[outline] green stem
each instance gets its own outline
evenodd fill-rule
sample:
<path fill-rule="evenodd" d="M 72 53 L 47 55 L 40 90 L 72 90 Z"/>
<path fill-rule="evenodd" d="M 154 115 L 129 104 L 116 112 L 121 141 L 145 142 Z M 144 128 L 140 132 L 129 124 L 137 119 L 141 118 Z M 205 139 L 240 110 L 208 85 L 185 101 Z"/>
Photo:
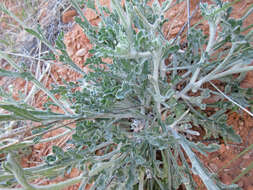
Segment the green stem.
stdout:
<path fill-rule="evenodd" d="M 23 169 L 18 163 L 16 159 L 16 155 L 12 152 L 10 152 L 9 154 L 8 152 L 7 159 L 7 166 L 9 170 L 13 173 L 17 181 L 20 185 L 22 185 L 25 190 L 36 190 L 36 188 L 29 184 L 26 179 L 24 173 Z"/>
<path fill-rule="evenodd" d="M 232 164 L 232 162 L 236 161 L 236 160 L 244 155 L 248 152 L 252 150 L 253 148 L 253 144 L 252 144 L 249 146 L 235 157 L 226 164 L 220 169 L 219 170 L 217 173 L 221 173 L 219 172 L 224 171 L 222 170 L 228 167 L 228 166 Z"/>
<path fill-rule="evenodd" d="M 163 165 L 163 174 L 165 175 L 163 175 L 167 182 L 168 183 L 169 183 L 168 178 L 169 180 L 168 175 L 169 177 L 169 171 L 170 173 L 169 169 L 167 157 L 165 153 L 165 150 L 163 150 L 162 152 L 161 150 Z"/>
<path fill-rule="evenodd" d="M 214 22 L 210 21 L 209 22 L 209 36 L 210 34 L 208 44 L 206 48 L 206 52 L 209 54 L 210 54 L 215 41 L 216 31 L 216 24 Z"/>
<path fill-rule="evenodd" d="M 46 88 L 33 76 L 34 75 L 29 72 L 29 79 L 35 86 L 43 91 L 54 101 L 56 105 L 60 107 L 65 113 L 69 113 L 68 111 L 62 103 L 63 102 L 61 102 L 55 98 L 55 96 Z M 21 68 L 10 58 L 4 54 L 0 51 L 0 58 L 4 59 L 10 63 L 10 65 L 20 72 L 20 73 L 24 73 L 25 71 Z"/>
<path fill-rule="evenodd" d="M 145 25 L 148 30 L 152 30 L 153 26 L 150 24 L 146 18 L 137 7 L 134 7 L 134 9 L 136 13 Z"/>
<path fill-rule="evenodd" d="M 154 88 L 155 90 L 155 101 L 157 105 L 157 113 L 161 114 L 161 110 L 160 108 L 161 104 L 161 100 L 160 96 L 161 97 L 159 85 L 159 68 L 161 60 L 161 52 L 159 49 L 158 52 L 154 52 L 153 57 L 153 76 L 152 76 Z"/>
<path fill-rule="evenodd" d="M 128 15 L 126 15 L 119 2 L 121 1 L 115 0 L 111 0 L 112 3 L 114 7 L 120 18 L 121 22 L 124 26 L 127 31 L 130 23 L 128 23 L 129 19 L 128 20 Z"/>
<path fill-rule="evenodd" d="M 225 76 L 234 74 L 238 73 L 245 72 L 253 70 L 253 66 L 247 66 L 247 67 L 232 69 L 225 71 L 221 73 L 219 73 L 210 77 L 205 79 L 206 80 L 201 80 L 201 84 L 203 84 L 205 82 L 220 78 L 225 77 Z"/>
<path fill-rule="evenodd" d="M 62 182 L 60 182 L 56 184 L 47 185 L 43 186 L 33 186 L 35 187 L 29 190 L 60 190 L 61 190 L 71 185 L 73 185 L 80 182 L 84 177 L 81 174 L 80 176 L 66 180 Z M 0 190 L 14 190 L 13 188 L 0 188 Z M 15 188 L 15 190 L 28 190 L 27 188 Z"/>
<path fill-rule="evenodd" d="M 225 94 L 215 85 L 211 82 L 209 83 L 221 94 L 231 102 L 240 108 L 251 116 L 253 117 L 253 113 L 249 111 L 238 103 Z"/>
<path fill-rule="evenodd" d="M 241 19 L 243 21 L 250 15 L 253 13 L 253 5 L 251 5 L 251 7 L 248 11 Z"/>
<path fill-rule="evenodd" d="M 233 183 L 235 183 L 239 181 L 241 177 L 245 175 L 253 169 L 253 160 L 250 165 L 245 169 L 244 169 L 242 173 L 235 178 L 232 182 Z"/>
<path fill-rule="evenodd" d="M 201 56 L 201 58 L 197 64 L 195 65 L 199 65 L 199 66 L 192 75 L 192 76 L 189 83 L 177 96 L 179 99 L 179 97 L 183 97 L 189 90 L 193 90 L 191 91 L 196 92 L 201 85 L 196 85 L 195 81 L 196 81 L 199 75 L 201 68 L 200 70 L 200 66 L 205 62 L 205 57 L 203 56 Z M 209 39 L 208 44 L 205 51 L 209 56 L 212 52 L 212 49 L 215 41 L 216 31 L 216 27 L 217 29 L 215 22 L 209 21 Z"/>
<path fill-rule="evenodd" d="M 141 168 L 140 170 L 139 179 L 139 183 L 138 190 L 144 190 L 144 170 L 143 172 Z"/>
<path fill-rule="evenodd" d="M 189 158 L 192 164 L 192 169 L 193 173 L 198 175 L 201 179 L 207 188 L 209 190 L 219 190 L 218 186 L 215 184 L 205 171 L 194 153 L 191 149 L 189 145 L 186 142 L 177 132 L 177 131 L 171 128 L 170 128 L 173 135 L 175 139 L 177 139 L 181 146 L 184 150 Z"/>
<path fill-rule="evenodd" d="M 135 59 L 149 57 L 152 55 L 150 52 L 138 52 L 134 50 L 132 50 L 127 54 L 118 55 L 114 54 L 113 57 L 117 58 L 128 59 Z"/>
<path fill-rule="evenodd" d="M 31 186 L 26 180 L 23 169 L 20 167 L 13 157 L 9 157 L 10 168 L 18 182 L 24 187 L 22 188 L 18 188 L 15 190 L 61 190 L 66 187 L 80 182 L 81 181 L 85 178 L 83 175 L 78 176 L 62 182 L 55 184 L 48 185 L 42 186 Z M 91 170 L 88 174 L 88 176 L 92 177 L 96 175 L 100 172 L 107 168 L 109 168 L 111 167 L 119 161 L 125 158 L 126 154 L 123 154 L 119 156 L 117 155 L 115 155 L 110 162 L 98 163 L 95 168 Z M 12 188 L 5 188 L 4 190 L 12 190 Z M 3 189 L 0 188 L 0 190 L 3 190 Z M 12 156 L 14 155 L 9 155 Z"/>

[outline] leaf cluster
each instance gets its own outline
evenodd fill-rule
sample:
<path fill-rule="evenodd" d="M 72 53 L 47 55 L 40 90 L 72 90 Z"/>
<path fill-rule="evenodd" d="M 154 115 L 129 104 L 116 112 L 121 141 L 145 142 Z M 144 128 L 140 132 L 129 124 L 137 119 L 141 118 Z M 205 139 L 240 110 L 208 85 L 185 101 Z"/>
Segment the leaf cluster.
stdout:
<path fill-rule="evenodd" d="M 4 109 L 14 114 L 1 115 L 0 120 L 30 120 L 40 122 L 47 126 L 42 134 L 52 127 L 56 123 L 65 119 L 73 119 L 76 125 L 75 129 L 70 129 L 73 135 L 67 143 L 72 147 L 64 150 L 57 146 L 53 146 L 53 153 L 45 158 L 46 170 L 54 171 L 52 167 L 62 169 L 62 173 L 71 171 L 75 166 L 83 173 L 76 180 L 81 183 L 80 189 L 84 189 L 88 183 L 93 183 L 93 189 L 177 189 L 183 184 L 188 189 L 195 189 L 196 185 L 191 174 L 197 174 L 202 180 L 208 189 L 237 189 L 236 185 L 227 186 L 219 181 L 216 176 L 203 166 L 195 152 L 205 155 L 209 152 L 215 151 L 220 147 L 216 144 L 206 145 L 200 142 L 199 132 L 194 129 L 199 128 L 205 131 L 205 138 L 222 138 L 226 141 L 240 142 L 240 138 L 231 127 L 226 124 L 226 113 L 230 110 L 236 110 L 234 104 L 225 100 L 224 96 L 209 85 L 215 80 L 221 81 L 225 88 L 225 93 L 238 103 L 246 107 L 250 105 L 248 92 L 238 87 L 245 75 L 243 72 L 253 69 L 249 64 L 252 60 L 252 33 L 242 35 L 242 27 L 243 19 L 236 20 L 229 17 L 230 10 L 222 10 L 225 5 L 219 1 L 211 6 L 202 3 L 201 8 L 205 18 L 209 21 L 210 35 L 206 37 L 197 25 L 191 28 L 187 36 L 187 46 L 182 50 L 180 38 L 173 40 L 167 40 L 162 32 L 166 22 L 164 15 L 172 6 L 172 0 L 166 0 L 161 4 L 155 0 L 151 6 L 147 6 L 147 0 L 126 0 L 123 6 L 117 0 L 112 0 L 112 10 L 102 6 L 96 0 L 97 10 L 94 1 L 81 2 L 83 7 L 93 9 L 100 17 L 102 22 L 97 26 L 92 26 L 83 15 L 79 2 L 73 0 L 72 4 L 80 14 L 75 20 L 83 29 L 93 46 L 90 52 L 92 56 L 85 61 L 84 66 L 89 67 L 92 71 L 73 83 L 65 82 L 64 86 L 55 86 L 53 90 L 49 92 L 50 96 L 58 94 L 70 103 L 69 107 L 73 113 L 55 114 L 48 112 L 39 112 L 12 105 L 0 105 Z M 66 52 L 66 48 L 62 41 L 62 33 L 56 43 L 56 48 L 61 51 L 61 61 L 65 62 L 78 72 L 83 73 L 70 59 Z M 203 102 L 212 95 L 220 96 L 222 101 L 210 104 Z M 11 175 L 18 176 L 14 167 L 5 167 Z M 0 69 L 0 76 L 11 76 L 10 72 Z M 239 77 L 231 82 L 231 74 L 240 73 Z M 204 111 L 208 108 L 215 110 L 211 115 Z M 23 73 L 18 73 L 14 76 L 24 78 Z M 22 186 L 27 189 L 27 184 L 23 179 Z M 220 25 L 222 30 L 217 32 L 216 25 Z M 11 156 L 6 161 L 9 165 L 12 161 Z M 104 62 L 104 58 L 109 59 L 111 63 Z M 214 38 L 218 32 L 218 36 L 215 42 Z M 27 31 L 35 35 L 34 31 Z M 245 96 L 238 96 L 244 92 Z M 47 123 L 48 119 L 54 123 Z M 15 179 L 20 183 L 19 178 Z"/>

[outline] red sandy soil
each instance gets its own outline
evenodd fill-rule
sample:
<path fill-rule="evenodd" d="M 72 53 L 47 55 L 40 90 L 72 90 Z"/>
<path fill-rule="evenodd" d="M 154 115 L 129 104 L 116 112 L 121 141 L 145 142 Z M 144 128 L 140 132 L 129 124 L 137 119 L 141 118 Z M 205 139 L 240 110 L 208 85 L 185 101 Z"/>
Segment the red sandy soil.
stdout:
<path fill-rule="evenodd" d="M 253 118 L 245 113 L 238 114 L 234 112 L 228 112 L 228 124 L 233 126 L 234 130 L 242 137 L 243 142 L 240 144 L 236 144 L 230 143 L 226 144 L 222 143 L 219 151 L 210 154 L 206 157 L 200 155 L 201 159 L 205 166 L 214 172 L 218 172 L 220 178 L 225 184 L 230 184 L 234 178 L 240 174 L 244 168 L 248 166 L 252 160 L 253 156 L 253 152 L 251 151 L 224 169 L 220 170 L 222 167 L 246 148 L 253 143 Z M 65 35 L 64 41 L 67 47 L 68 53 L 74 62 L 84 69 L 82 64 L 89 55 L 88 50 L 92 47 L 82 30 L 78 25 L 74 25 L 74 27 L 67 33 Z M 167 12 L 165 16 L 171 20 L 166 25 L 164 33 L 167 34 L 168 39 L 175 36 L 186 21 L 187 17 L 186 8 L 186 2 L 182 2 Z M 30 167 L 39 164 L 42 160 L 41 158 L 49 154 L 53 145 L 58 145 L 64 147 L 67 139 L 71 138 L 71 135 L 64 138 L 53 142 L 37 144 L 31 148 L 32 153 L 28 156 L 22 158 L 22 167 Z M 56 81 L 60 84 L 62 84 L 62 79 L 69 81 L 76 81 L 80 76 L 75 72 L 65 67 L 61 67 L 59 62 L 52 66 L 51 74 L 46 83 L 46 86 L 50 88 L 50 84 Z M 236 18 L 241 17 L 246 9 L 253 2 L 250 0 L 245 0 L 235 4 L 232 15 Z M 239 186 L 246 190 L 253 190 L 253 171 L 251 171 L 238 182 Z M 64 178 L 60 177 L 52 181 L 40 179 L 33 182 L 35 183 L 44 184 L 55 183 L 65 179 L 75 177 L 80 173 L 75 168 L 70 174 L 65 176 Z M 17 98 L 18 91 L 24 89 L 25 81 L 19 80 L 14 80 L 10 82 L 14 87 L 14 97 Z M 47 98 L 42 92 L 38 92 L 35 96 L 34 105 L 39 108 L 46 102 Z M 99 20 L 96 14 L 90 9 L 83 13 L 92 24 L 97 25 Z M 253 72 L 249 72 L 244 81 L 241 83 L 241 87 L 246 88 L 253 88 Z M 65 23 L 72 22 L 76 12 L 72 10 L 69 10 L 63 13 L 62 20 Z M 199 178 L 195 175 L 195 179 L 198 185 L 198 190 L 206 190 Z M 63 129 L 59 129 L 45 135 L 45 137 L 50 137 L 62 132 Z M 201 18 L 199 11 L 190 23 L 194 24 Z M 195 8 L 198 1 L 194 0 L 191 0 L 191 13 Z M 110 6 L 109 0 L 100 0 L 101 4 L 104 5 Z M 73 190 L 78 189 L 78 184 L 64 189 L 68 190 Z M 205 33 L 208 33 L 208 26 L 205 22 L 202 27 L 203 27 Z M 0 78 L 0 84 L 8 83 L 8 81 L 4 78 Z M 245 24 L 248 25 L 253 23 L 252 19 L 247 19 Z M 60 110 L 54 109 L 54 111 L 60 112 Z"/>

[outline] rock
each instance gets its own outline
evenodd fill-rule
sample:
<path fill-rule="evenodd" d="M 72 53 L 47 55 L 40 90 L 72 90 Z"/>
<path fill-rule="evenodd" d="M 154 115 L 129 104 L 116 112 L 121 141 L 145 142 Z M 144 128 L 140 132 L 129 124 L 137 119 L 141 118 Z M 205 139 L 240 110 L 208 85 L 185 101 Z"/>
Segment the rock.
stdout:
<path fill-rule="evenodd" d="M 212 172 L 217 172 L 218 170 L 218 168 L 216 164 L 212 163 L 209 164 L 210 168 L 214 171 Z"/>
<path fill-rule="evenodd" d="M 180 27 L 176 27 L 174 28 L 170 31 L 170 35 L 175 35 L 179 33 L 177 32 L 179 32 L 181 28 Z"/>
<path fill-rule="evenodd" d="M 238 182 L 238 187 L 239 185 L 242 189 L 244 185 L 243 181 L 239 181 L 241 182 Z"/>
<path fill-rule="evenodd" d="M 223 143 L 220 147 L 220 152 L 222 153 L 226 152 L 226 147 Z"/>
<path fill-rule="evenodd" d="M 65 25 L 66 24 L 73 21 L 73 17 L 77 15 L 77 12 L 74 10 L 69 10 L 65 12 L 64 12 L 62 16 L 62 21 Z"/>
<path fill-rule="evenodd" d="M 212 104 L 218 102 L 221 98 L 221 97 L 217 95 L 213 95 L 213 93 L 209 98 L 203 99 L 203 103 L 206 104 Z"/>
<path fill-rule="evenodd" d="M 83 49 L 79 49 L 76 53 L 75 55 L 79 57 L 83 57 L 86 53 L 86 48 L 81 48 Z"/>
<path fill-rule="evenodd" d="M 85 8 L 84 15 L 88 21 L 95 20 L 98 16 L 95 11 L 89 8 L 87 8 L 86 10 Z"/>
<path fill-rule="evenodd" d="M 74 50 L 71 48 L 67 48 L 68 55 L 70 56 L 74 55 Z"/>
<path fill-rule="evenodd" d="M 232 177 L 229 175 L 225 173 L 222 175 L 222 179 L 223 183 L 228 184 L 230 184 L 232 181 Z"/>
<path fill-rule="evenodd" d="M 248 186 L 248 190 L 253 190 L 253 184 L 251 184 Z"/>
<path fill-rule="evenodd" d="M 243 158 L 244 159 L 250 159 L 250 153 L 248 153 L 244 155 Z"/>

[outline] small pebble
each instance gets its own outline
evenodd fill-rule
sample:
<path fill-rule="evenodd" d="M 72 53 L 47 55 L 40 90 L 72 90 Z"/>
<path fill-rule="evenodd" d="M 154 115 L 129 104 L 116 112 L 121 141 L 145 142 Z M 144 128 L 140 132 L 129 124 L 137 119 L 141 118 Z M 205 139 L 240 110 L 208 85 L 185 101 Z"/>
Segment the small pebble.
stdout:
<path fill-rule="evenodd" d="M 244 155 L 243 158 L 244 159 L 250 159 L 250 154 L 248 153 Z"/>
<path fill-rule="evenodd" d="M 244 185 L 243 181 L 240 181 L 238 184 L 239 187 L 240 185 L 241 189 Z"/>
<path fill-rule="evenodd" d="M 244 126 L 244 121 L 239 121 L 239 126 Z"/>
<path fill-rule="evenodd" d="M 231 176 L 227 174 L 223 174 L 222 177 L 222 179 L 223 183 L 228 184 L 230 184 L 232 180 L 232 177 Z"/>
<path fill-rule="evenodd" d="M 220 147 L 220 152 L 223 153 L 226 151 L 226 147 L 223 143 Z"/>
<path fill-rule="evenodd" d="M 218 170 L 218 168 L 216 164 L 212 163 L 209 164 L 209 165 L 211 169 L 215 172 L 219 171 Z"/>
<path fill-rule="evenodd" d="M 77 12 L 74 10 L 69 10 L 65 12 L 64 12 L 62 16 L 62 21 L 65 25 L 66 24 L 70 22 L 73 21 L 73 17 L 77 15 Z"/>
<path fill-rule="evenodd" d="M 85 55 L 86 53 L 86 48 L 81 48 L 83 49 L 78 50 L 75 55 L 79 57 L 81 57 Z"/>
<path fill-rule="evenodd" d="M 213 110 L 218 111 L 219 111 L 219 108 L 216 108 Z M 216 102 L 217 102 L 217 101 L 216 100 Z"/>

